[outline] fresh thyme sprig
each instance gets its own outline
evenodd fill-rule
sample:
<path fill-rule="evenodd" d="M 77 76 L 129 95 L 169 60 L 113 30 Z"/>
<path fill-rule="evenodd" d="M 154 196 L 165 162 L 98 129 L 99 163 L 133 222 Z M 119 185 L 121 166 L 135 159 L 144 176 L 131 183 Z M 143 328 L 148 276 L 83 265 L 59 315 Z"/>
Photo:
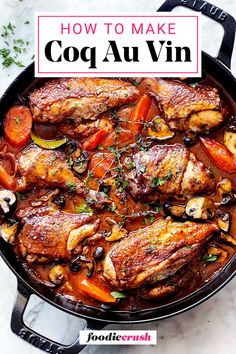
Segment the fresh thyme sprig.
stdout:
<path fill-rule="evenodd" d="M 1 36 L 4 40 L 5 47 L 0 48 L 0 53 L 1 63 L 3 68 L 7 68 L 13 64 L 17 65 L 19 67 L 23 67 L 25 66 L 21 59 L 21 55 L 29 50 L 29 41 L 24 40 L 20 38 L 19 39 L 15 38 L 15 34 L 16 26 L 10 22 L 6 25 L 3 25 L 2 28 L 1 32 Z M 25 24 L 29 24 L 29 21 L 25 21 L 24 25 Z"/>

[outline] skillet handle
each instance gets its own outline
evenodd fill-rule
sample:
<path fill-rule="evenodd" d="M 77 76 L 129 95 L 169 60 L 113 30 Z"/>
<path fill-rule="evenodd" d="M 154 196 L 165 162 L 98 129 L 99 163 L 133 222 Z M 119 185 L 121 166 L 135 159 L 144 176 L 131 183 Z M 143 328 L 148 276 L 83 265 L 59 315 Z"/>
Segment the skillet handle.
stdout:
<path fill-rule="evenodd" d="M 80 352 L 85 346 L 80 344 L 80 338 L 78 337 L 72 344 L 67 346 L 60 344 L 41 335 L 36 332 L 28 327 L 24 324 L 23 319 L 24 312 L 28 302 L 31 295 L 30 291 L 25 288 L 21 283 L 18 283 L 18 290 L 15 302 L 12 313 L 11 322 L 11 329 L 13 333 L 17 335 L 30 344 L 42 350 L 52 354 L 76 354 Z M 96 330 L 101 329 L 107 325 L 108 323 L 91 320 L 92 321 L 87 321 L 86 326 L 82 329 L 92 329 Z"/>
<path fill-rule="evenodd" d="M 231 59 L 234 45 L 236 24 L 234 17 L 214 5 L 211 4 L 204 0 L 166 0 L 163 4 L 157 11 L 164 11 L 162 12 L 170 11 L 177 6 L 181 6 L 189 8 L 193 10 L 198 11 L 214 20 L 222 25 L 224 29 L 224 34 L 220 48 L 218 54 L 216 58 L 217 59 L 230 69 L 231 63 Z"/>

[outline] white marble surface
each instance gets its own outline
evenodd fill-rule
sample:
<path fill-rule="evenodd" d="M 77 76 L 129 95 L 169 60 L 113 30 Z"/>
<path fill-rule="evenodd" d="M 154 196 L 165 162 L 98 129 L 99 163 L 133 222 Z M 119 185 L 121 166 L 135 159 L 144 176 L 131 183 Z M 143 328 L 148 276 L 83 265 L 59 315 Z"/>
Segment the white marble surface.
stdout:
<path fill-rule="evenodd" d="M 178 316 L 159 322 L 130 326 L 134 329 L 142 328 L 149 329 L 156 329 L 158 334 L 158 346 L 125 346 L 121 347 L 115 346 L 92 346 L 84 349 L 83 353 L 127 353 L 134 354 L 145 353 L 186 354 L 236 354 L 236 323 L 235 319 L 236 305 L 236 283 L 234 279 L 230 284 L 209 300 L 196 308 Z M 33 19 L 32 15 L 34 11 L 71 11 L 75 10 L 82 11 L 96 10 L 117 11 L 153 11 L 161 5 L 162 1 L 158 0 L 128 0 L 124 1 L 114 0 L 65 0 L 0 0 L 0 27 L 10 21 L 17 26 L 17 34 L 19 38 L 24 38 L 31 42 L 30 49 L 24 56 L 24 62 L 28 64 L 33 53 Z M 32 297 L 24 318 L 26 323 L 37 331 L 65 344 L 72 343 L 84 322 L 56 309 L 36 297 Z M 10 329 L 10 317 L 16 290 L 16 279 L 1 259 L 0 261 L 0 354 L 16 353 L 21 354 L 34 354 L 41 352 L 13 335 Z M 203 20 L 203 49 L 209 53 L 215 56 L 222 34 L 222 28 L 214 24 L 209 26 L 210 20 Z M 0 94 L 2 94 L 12 80 L 21 71 L 16 66 L 8 69 L 0 69 Z M 215 0 L 214 4 L 224 9 L 236 17 L 236 2 L 232 0 Z M 236 76 L 236 56 L 234 51 L 232 70 Z M 115 329 L 125 328 L 123 326 L 113 326 L 108 327 Z M 26 20 L 30 21 L 30 25 L 23 25 Z"/>

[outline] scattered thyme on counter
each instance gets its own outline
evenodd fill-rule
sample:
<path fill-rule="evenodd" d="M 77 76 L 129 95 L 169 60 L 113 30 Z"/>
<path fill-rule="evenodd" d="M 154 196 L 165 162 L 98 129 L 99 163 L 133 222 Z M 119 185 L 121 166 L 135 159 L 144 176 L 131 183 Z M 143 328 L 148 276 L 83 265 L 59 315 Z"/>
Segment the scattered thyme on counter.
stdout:
<path fill-rule="evenodd" d="M 7 25 L 3 25 L 1 31 L 1 36 L 4 40 L 5 47 L 0 48 L 0 54 L 1 64 L 3 68 L 7 68 L 13 64 L 18 66 L 19 67 L 23 67 L 25 66 L 21 59 L 21 55 L 29 50 L 29 41 L 25 41 L 24 39 L 19 38 L 17 39 L 15 35 L 16 26 L 13 24 L 9 22 Z M 25 21 L 24 24 L 26 25 L 30 23 L 29 21 Z"/>

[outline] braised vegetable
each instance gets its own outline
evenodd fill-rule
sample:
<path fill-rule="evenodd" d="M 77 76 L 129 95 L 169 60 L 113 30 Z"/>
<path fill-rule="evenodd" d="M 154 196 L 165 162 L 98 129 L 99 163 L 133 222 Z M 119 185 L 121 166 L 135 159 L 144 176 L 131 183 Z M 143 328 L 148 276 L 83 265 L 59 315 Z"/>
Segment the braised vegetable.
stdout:
<path fill-rule="evenodd" d="M 0 165 L 0 185 L 1 185 L 6 188 L 14 190 L 15 188 L 15 180 L 14 175 L 10 175 L 6 169 L 5 170 L 4 166 Z"/>
<path fill-rule="evenodd" d="M 206 220 L 212 218 L 214 215 L 214 207 L 213 203 L 209 198 L 203 197 L 197 197 L 190 199 L 187 204 L 185 210 L 187 215 L 194 219 L 201 219 Z"/>
<path fill-rule="evenodd" d="M 33 132 L 31 132 L 31 137 L 34 143 L 39 146 L 46 149 L 55 149 L 65 144 L 67 140 L 66 138 L 63 138 L 55 140 L 46 140 L 39 137 Z"/>
<path fill-rule="evenodd" d="M 223 145 L 214 140 L 207 138 L 202 138 L 203 137 L 200 138 L 207 152 L 213 161 L 216 166 L 220 169 L 225 172 L 231 173 L 235 173 L 236 171 L 236 162 L 235 158 L 231 152 Z"/>
<path fill-rule="evenodd" d="M 88 138 L 87 139 L 83 144 L 83 149 L 90 151 L 93 150 L 98 147 L 98 145 L 102 143 L 107 134 L 108 133 L 106 129 L 101 129 L 94 134 Z"/>
<path fill-rule="evenodd" d="M 151 98 L 149 95 L 145 94 L 141 97 L 141 98 L 136 106 L 133 111 L 131 115 L 130 120 L 131 120 L 130 129 L 134 135 L 141 132 L 143 127 L 143 122 L 145 122 L 146 121 L 147 115 L 151 105 Z"/>
<path fill-rule="evenodd" d="M 113 146 L 117 146 L 120 148 L 121 148 L 129 144 L 133 141 L 133 136 L 131 132 L 131 131 L 123 129 L 117 129 L 117 130 L 109 134 L 105 139 L 102 144 L 102 146 L 105 150 L 106 149 Z"/>
<path fill-rule="evenodd" d="M 109 292 L 93 283 L 92 281 L 87 279 L 83 279 L 82 281 L 78 283 L 78 288 L 85 293 L 93 298 L 102 302 L 106 302 L 111 303 L 116 302 L 116 298 L 112 296 Z"/>
<path fill-rule="evenodd" d="M 27 107 L 23 106 L 13 106 L 7 113 L 4 123 L 4 131 L 5 139 L 13 146 L 17 148 L 22 147 L 26 144 L 29 139 L 32 126 L 32 115 L 30 111 Z"/>
<path fill-rule="evenodd" d="M 236 132 L 225 131 L 224 136 L 224 144 L 227 148 L 232 154 L 236 154 Z"/>
<path fill-rule="evenodd" d="M 152 138 L 158 140 L 167 140 L 173 138 L 175 134 L 174 132 L 170 130 L 169 126 L 168 126 L 163 118 L 157 117 L 151 122 L 149 129 L 148 127 L 148 135 Z"/>
<path fill-rule="evenodd" d="M 112 166 L 115 162 L 113 153 L 103 152 L 105 153 L 96 153 L 92 158 L 89 166 L 89 170 L 92 172 L 95 177 L 100 178 L 104 177 L 106 173 L 109 174 L 112 170 L 113 172 Z"/>
<path fill-rule="evenodd" d="M 51 269 L 48 276 L 52 283 L 56 285 L 60 285 L 62 282 L 67 276 L 66 277 L 66 272 L 62 266 L 60 265 L 56 265 L 51 268 Z"/>
<path fill-rule="evenodd" d="M 0 213 L 4 215 L 8 215 L 14 211 L 16 207 L 16 196 L 12 191 L 4 189 L 0 190 Z"/>
<path fill-rule="evenodd" d="M 0 228 L 0 234 L 3 239 L 7 242 L 11 244 L 14 244 L 16 235 L 19 227 L 19 223 L 15 220 L 13 219 L 9 219 L 2 223 L 2 224 Z"/>

